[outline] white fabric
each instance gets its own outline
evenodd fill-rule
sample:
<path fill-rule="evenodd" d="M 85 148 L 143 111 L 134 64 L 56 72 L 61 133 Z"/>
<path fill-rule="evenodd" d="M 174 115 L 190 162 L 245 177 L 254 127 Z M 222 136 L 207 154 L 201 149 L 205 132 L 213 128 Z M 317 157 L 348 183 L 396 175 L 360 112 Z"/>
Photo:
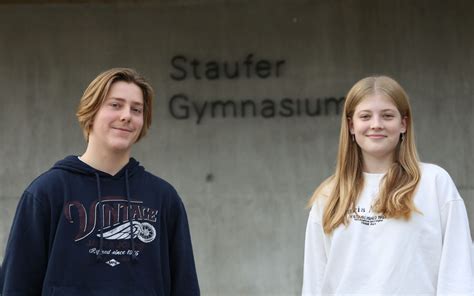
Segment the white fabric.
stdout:
<path fill-rule="evenodd" d="M 350 214 L 350 222 L 348 226 L 341 225 L 329 235 L 324 233 L 322 227 L 322 215 L 325 202 L 323 197 L 317 199 L 310 212 L 306 232 L 303 287 L 302 296 L 327 295 L 474 295 L 474 273 L 472 243 L 465 205 L 448 173 L 440 167 L 430 164 L 420 164 L 422 173 L 414 201 L 417 208 L 423 214 L 413 213 L 410 220 L 396 219 L 388 219 L 370 211 L 371 206 L 378 191 L 382 174 L 364 174 L 365 185 L 356 207 L 356 213 Z"/>

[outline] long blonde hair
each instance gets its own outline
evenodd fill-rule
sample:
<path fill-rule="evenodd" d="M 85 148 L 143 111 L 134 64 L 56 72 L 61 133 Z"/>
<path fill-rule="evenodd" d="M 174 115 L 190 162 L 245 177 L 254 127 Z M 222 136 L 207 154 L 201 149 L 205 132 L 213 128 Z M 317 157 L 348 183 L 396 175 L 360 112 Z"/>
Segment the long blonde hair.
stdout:
<path fill-rule="evenodd" d="M 411 109 L 408 96 L 400 85 L 390 77 L 384 76 L 375 76 L 365 78 L 359 81 L 351 88 L 346 97 L 342 116 L 337 163 L 335 173 L 320 185 L 307 205 L 312 206 L 317 198 L 321 196 L 323 191 L 328 192 L 328 197 L 323 214 L 323 226 L 325 233 L 330 233 L 341 224 L 348 225 L 348 212 L 354 209 L 358 198 L 364 186 L 363 171 L 363 161 L 360 148 L 351 137 L 349 122 L 353 115 L 356 107 L 367 95 L 382 94 L 391 99 L 406 122 L 406 133 L 402 135 L 396 149 L 393 163 L 383 178 L 377 199 L 372 210 L 389 218 L 398 218 L 409 219 L 413 211 L 418 212 L 413 201 L 415 191 L 420 178 L 419 162 L 415 144 Z"/>

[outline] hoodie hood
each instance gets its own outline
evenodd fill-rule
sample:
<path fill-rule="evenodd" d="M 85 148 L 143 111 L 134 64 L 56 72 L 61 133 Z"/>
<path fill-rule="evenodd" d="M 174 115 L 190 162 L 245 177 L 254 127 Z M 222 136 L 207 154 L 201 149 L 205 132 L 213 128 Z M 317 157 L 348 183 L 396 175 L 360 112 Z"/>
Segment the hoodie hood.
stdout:
<path fill-rule="evenodd" d="M 128 163 L 115 175 L 111 175 L 105 172 L 96 169 L 87 164 L 79 159 L 78 156 L 70 155 L 59 161 L 55 163 L 52 169 L 58 169 L 68 171 L 73 173 L 91 176 L 98 174 L 100 178 L 104 178 L 119 179 L 124 177 L 126 172 L 128 172 L 128 177 L 131 177 L 139 172 L 144 171 L 143 167 L 138 164 L 140 163 L 133 158 L 130 158 Z"/>

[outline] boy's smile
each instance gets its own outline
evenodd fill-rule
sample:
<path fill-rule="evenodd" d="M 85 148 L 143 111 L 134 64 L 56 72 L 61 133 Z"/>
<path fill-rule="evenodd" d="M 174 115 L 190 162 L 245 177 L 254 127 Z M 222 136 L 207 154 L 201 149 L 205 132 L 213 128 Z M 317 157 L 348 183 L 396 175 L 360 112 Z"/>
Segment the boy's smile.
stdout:
<path fill-rule="evenodd" d="M 137 140 L 143 125 L 143 94 L 141 90 L 137 85 L 123 81 L 117 81 L 111 85 L 110 89 L 106 98 L 94 118 L 92 128 L 89 137 L 89 145 L 94 145 L 100 148 L 117 152 L 129 152 L 132 146 Z"/>

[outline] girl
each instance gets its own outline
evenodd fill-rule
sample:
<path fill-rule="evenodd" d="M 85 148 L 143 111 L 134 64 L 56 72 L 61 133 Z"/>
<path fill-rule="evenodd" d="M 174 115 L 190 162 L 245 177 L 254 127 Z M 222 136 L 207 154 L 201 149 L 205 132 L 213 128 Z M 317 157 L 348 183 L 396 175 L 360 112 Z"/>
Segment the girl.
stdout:
<path fill-rule="evenodd" d="M 449 295 L 474 295 L 474 276 L 471 260 L 471 238 L 465 205 L 448 173 L 438 166 L 419 162 L 414 141 L 413 122 L 408 96 L 397 82 L 387 76 L 366 77 L 355 84 L 347 95 L 342 116 L 337 166 L 335 173 L 320 185 L 308 203 L 311 208 L 306 231 L 304 266 L 303 295 Z"/>

